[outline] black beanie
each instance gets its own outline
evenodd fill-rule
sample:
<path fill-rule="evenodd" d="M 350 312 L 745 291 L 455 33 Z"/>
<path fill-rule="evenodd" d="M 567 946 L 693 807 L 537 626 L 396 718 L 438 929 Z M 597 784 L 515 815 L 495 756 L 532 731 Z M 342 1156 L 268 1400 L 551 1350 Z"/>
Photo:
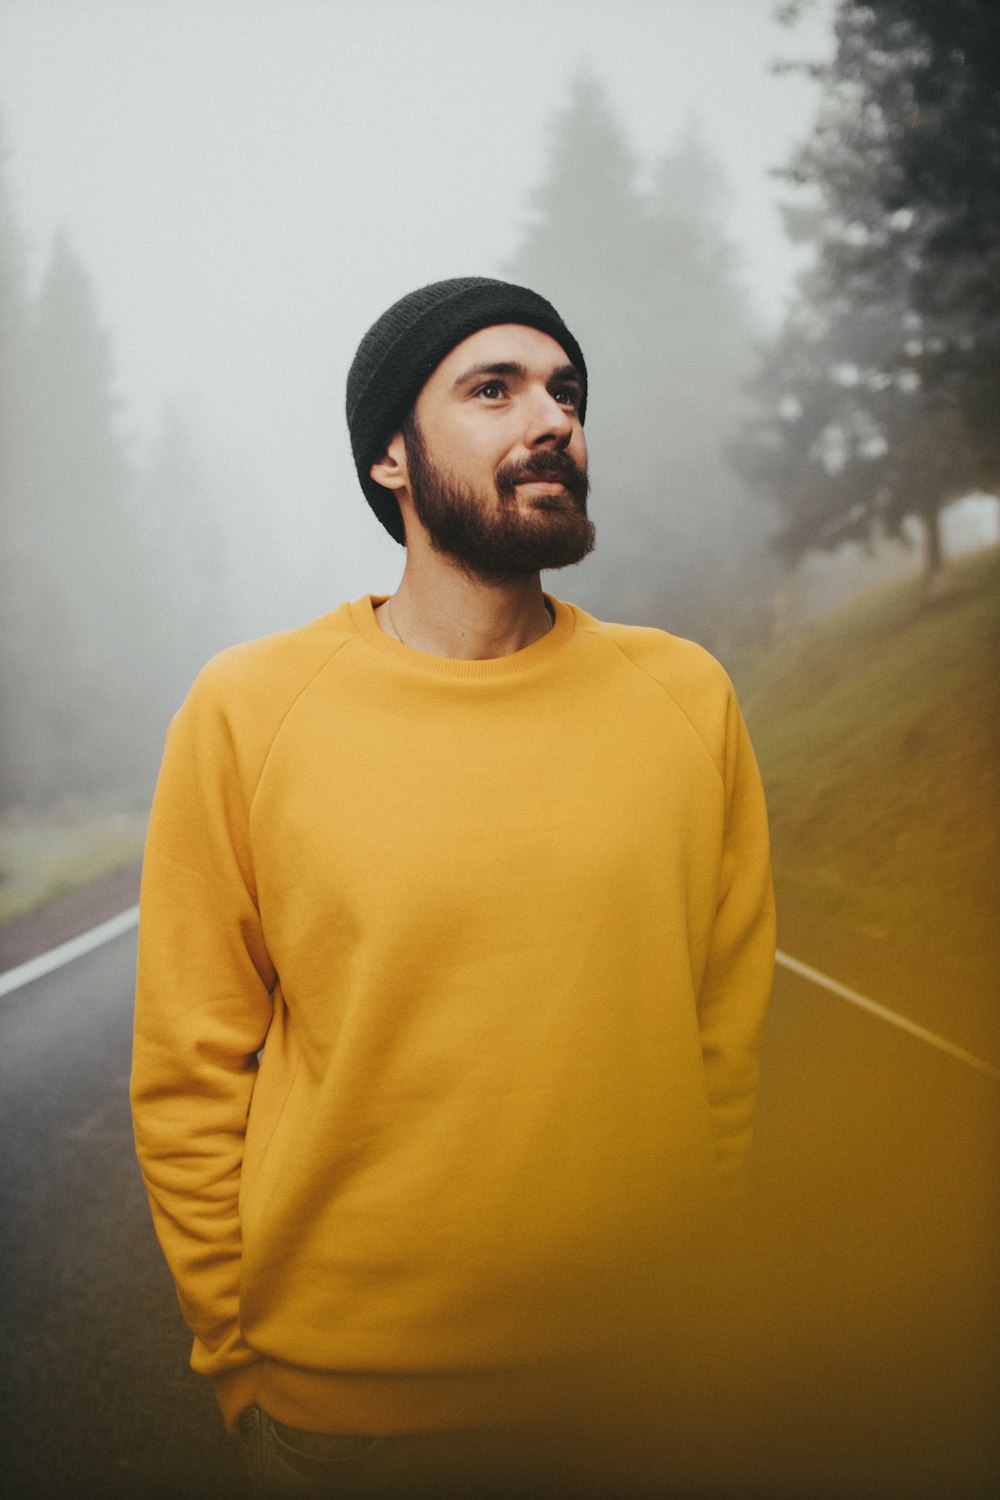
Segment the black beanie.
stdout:
<path fill-rule="evenodd" d="M 401 513 L 393 492 L 371 479 L 370 469 L 411 410 L 424 384 L 446 355 L 469 335 L 485 327 L 509 323 L 533 327 L 556 339 L 580 374 L 584 383 L 579 410 L 582 423 L 586 410 L 587 372 L 581 349 L 553 306 L 546 299 L 528 288 L 489 278 L 465 277 L 436 282 L 411 292 L 392 305 L 364 335 L 348 373 L 346 411 L 353 455 L 361 486 L 374 513 L 397 542 L 405 542 Z"/>

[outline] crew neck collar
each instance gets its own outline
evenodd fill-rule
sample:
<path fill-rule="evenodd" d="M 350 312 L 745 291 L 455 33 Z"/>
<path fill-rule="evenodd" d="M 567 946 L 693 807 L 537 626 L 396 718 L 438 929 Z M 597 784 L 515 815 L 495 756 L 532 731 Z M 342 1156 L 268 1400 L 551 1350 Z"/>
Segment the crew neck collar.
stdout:
<path fill-rule="evenodd" d="M 353 621 L 361 640 L 385 656 L 415 669 L 440 676 L 469 679 L 496 679 L 516 676 L 544 662 L 567 643 L 575 630 L 575 617 L 571 606 L 549 595 L 545 596 L 554 614 L 554 624 L 546 633 L 530 645 L 506 656 L 486 659 L 459 659 L 439 656 L 419 651 L 392 638 L 381 629 L 374 612 L 390 595 L 366 595 L 349 605 Z"/>

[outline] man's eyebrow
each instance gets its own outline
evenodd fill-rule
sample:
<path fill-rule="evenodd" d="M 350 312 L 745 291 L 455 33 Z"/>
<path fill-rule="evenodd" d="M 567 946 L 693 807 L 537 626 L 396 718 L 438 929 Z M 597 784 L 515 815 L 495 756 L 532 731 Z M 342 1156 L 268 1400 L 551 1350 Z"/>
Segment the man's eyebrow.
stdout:
<path fill-rule="evenodd" d="M 476 378 L 486 375 L 526 378 L 528 373 L 526 366 L 519 362 L 513 361 L 485 362 L 470 367 L 455 379 L 453 389 L 463 385 Z"/>
<path fill-rule="evenodd" d="M 526 379 L 529 373 L 527 368 L 523 363 L 516 361 L 487 361 L 470 367 L 457 377 L 452 385 L 454 390 L 476 379 L 485 376 L 507 376 Z M 582 388 L 583 379 L 576 367 L 568 363 L 553 371 L 549 379 L 550 383 L 558 381 L 572 381 Z"/>
<path fill-rule="evenodd" d="M 552 381 L 572 382 L 583 388 L 583 377 L 574 365 L 567 363 L 554 371 L 551 377 Z"/>

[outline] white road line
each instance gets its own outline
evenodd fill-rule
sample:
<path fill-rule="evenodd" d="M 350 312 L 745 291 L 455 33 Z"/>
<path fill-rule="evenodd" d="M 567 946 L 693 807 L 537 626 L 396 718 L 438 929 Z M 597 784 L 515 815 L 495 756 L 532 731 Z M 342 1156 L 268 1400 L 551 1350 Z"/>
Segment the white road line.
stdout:
<path fill-rule="evenodd" d="M 949 1041 L 779 950 L 775 959 L 779 965 L 820 986 L 992 1078 L 1000 1082 L 1000 1070 Z M 0 975 L 0 998 L 65 965 L 134 928 L 138 922 L 139 908 L 136 904 L 94 928 Z"/>
<path fill-rule="evenodd" d="M 832 979 L 821 972 L 778 950 L 776 954 L 776 963 L 805 978 L 947 1054 L 1000 1082 L 1000 1070 L 942 1037 Z"/>
<path fill-rule="evenodd" d="M 0 974 L 0 998 L 69 963 L 77 958 L 122 935 L 138 924 L 139 905 L 133 906 L 84 933 L 28 961 Z"/>

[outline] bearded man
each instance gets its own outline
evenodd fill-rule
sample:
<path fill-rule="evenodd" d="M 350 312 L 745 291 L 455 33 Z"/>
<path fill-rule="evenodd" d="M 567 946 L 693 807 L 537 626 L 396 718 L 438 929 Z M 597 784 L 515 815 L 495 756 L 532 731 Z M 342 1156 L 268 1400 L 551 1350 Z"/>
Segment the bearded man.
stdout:
<path fill-rule="evenodd" d="M 347 418 L 360 484 L 374 512 L 407 553 L 398 589 L 343 605 L 310 625 L 224 652 L 204 669 L 171 727 L 150 826 L 142 892 L 133 1096 L 138 1148 L 156 1224 L 194 1338 L 193 1367 L 212 1379 L 228 1427 L 242 1434 L 258 1493 L 360 1495 L 586 1494 L 588 1474 L 557 1447 L 513 1441 L 512 1433 L 555 1431 L 569 1392 L 590 1388 L 589 1413 L 611 1402 L 613 1360 L 658 1313 L 717 1197 L 738 1179 L 749 1141 L 759 1040 L 770 987 L 774 940 L 766 819 L 754 757 L 727 676 L 701 648 L 660 631 L 607 624 L 542 591 L 539 570 L 578 563 L 595 543 L 587 508 L 587 368 L 579 345 L 551 304 L 532 290 L 481 277 L 429 285 L 399 300 L 364 336 L 347 380 Z M 593 1493 L 606 1494 L 609 1471 L 595 1463 Z"/>

